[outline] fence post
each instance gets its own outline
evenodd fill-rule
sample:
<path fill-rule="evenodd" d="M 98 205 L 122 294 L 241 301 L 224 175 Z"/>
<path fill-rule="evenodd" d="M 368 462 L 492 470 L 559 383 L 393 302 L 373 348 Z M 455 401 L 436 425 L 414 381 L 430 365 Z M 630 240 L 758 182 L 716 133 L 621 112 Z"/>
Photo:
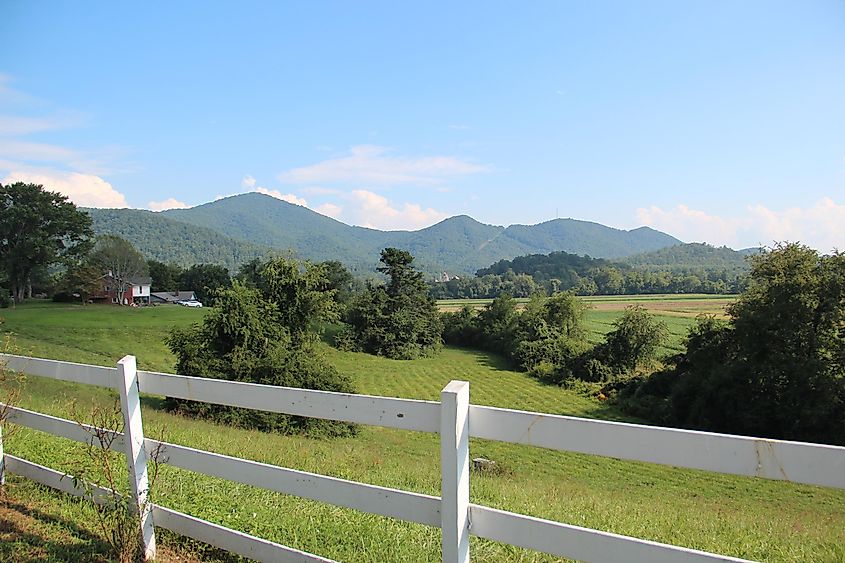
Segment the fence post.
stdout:
<path fill-rule="evenodd" d="M 131 508 L 140 518 L 140 533 L 143 544 L 145 561 L 155 559 L 156 549 L 151 505 L 148 501 L 149 485 L 147 463 L 147 454 L 145 450 L 136 362 L 135 356 L 127 355 L 118 362 L 117 367 L 119 375 L 119 390 L 124 423 L 125 452 L 126 452 L 132 501 Z"/>
<path fill-rule="evenodd" d="M 441 498 L 442 558 L 443 563 L 470 563 L 469 546 L 469 382 L 459 381 L 452 381 L 441 391 L 441 472 L 442 476 Z"/>

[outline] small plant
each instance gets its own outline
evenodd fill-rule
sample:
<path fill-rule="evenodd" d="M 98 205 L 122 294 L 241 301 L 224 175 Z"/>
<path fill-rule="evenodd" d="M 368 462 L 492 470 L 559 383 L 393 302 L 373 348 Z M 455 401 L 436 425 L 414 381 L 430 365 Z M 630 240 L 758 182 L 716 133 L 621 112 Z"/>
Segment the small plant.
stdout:
<path fill-rule="evenodd" d="M 72 462 L 71 472 L 74 485 L 84 490 L 86 495 L 95 501 L 96 523 L 103 537 L 109 546 L 116 560 L 122 563 L 131 563 L 144 560 L 144 548 L 141 532 L 140 514 L 144 514 L 146 506 L 135 506 L 128 482 L 125 456 L 111 450 L 122 434 L 125 421 L 118 401 L 113 408 L 107 409 L 96 405 L 92 407 L 90 414 L 84 417 L 89 423 L 80 422 L 81 418 L 73 405 L 74 419 L 91 436 L 84 451 L 84 458 Z M 151 493 L 155 486 L 160 467 L 161 449 L 157 448 L 148 454 L 152 469 L 149 474 L 149 484 L 146 494 L 147 503 L 151 502 Z"/>

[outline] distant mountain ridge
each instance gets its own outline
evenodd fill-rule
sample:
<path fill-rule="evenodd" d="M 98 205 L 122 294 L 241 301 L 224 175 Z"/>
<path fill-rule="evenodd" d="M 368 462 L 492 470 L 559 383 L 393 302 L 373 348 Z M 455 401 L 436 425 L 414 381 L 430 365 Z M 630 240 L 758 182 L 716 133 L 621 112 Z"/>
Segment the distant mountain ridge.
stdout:
<path fill-rule="evenodd" d="M 229 197 L 187 209 L 176 209 L 158 212 L 124 209 L 85 209 L 92 216 L 95 232 L 124 236 L 150 258 L 185 265 L 202 262 L 223 264 L 232 269 L 254 257 L 291 251 L 301 258 L 317 261 L 337 259 L 359 274 L 371 273 L 378 262 L 379 250 L 389 246 L 407 249 L 415 256 L 418 268 L 429 274 L 447 271 L 451 273 L 472 273 L 497 261 L 522 255 L 562 251 L 599 258 L 619 258 L 681 244 L 679 239 L 647 227 L 626 231 L 591 222 L 568 219 L 557 219 L 534 225 L 495 226 L 481 223 L 466 215 L 451 217 L 429 227 L 415 231 L 383 231 L 347 225 L 306 208 L 253 192 Z"/>

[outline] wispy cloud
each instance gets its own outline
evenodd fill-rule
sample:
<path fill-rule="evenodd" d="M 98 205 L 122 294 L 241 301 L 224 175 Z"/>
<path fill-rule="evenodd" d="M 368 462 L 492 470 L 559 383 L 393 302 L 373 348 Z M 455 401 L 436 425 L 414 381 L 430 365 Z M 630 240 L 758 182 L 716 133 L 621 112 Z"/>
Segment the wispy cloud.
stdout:
<path fill-rule="evenodd" d="M 78 115 L 65 114 L 45 117 L 37 117 L 6 115 L 0 115 L 0 137 L 25 135 L 39 132 L 59 129 L 76 126 L 84 122 L 84 119 Z"/>
<path fill-rule="evenodd" d="M 685 205 L 678 205 L 674 208 L 666 210 L 656 206 L 637 209 L 637 218 L 642 224 L 662 230 L 687 241 L 700 241 L 737 248 L 771 244 L 778 241 L 799 241 L 823 252 L 845 248 L 845 205 L 836 203 L 832 198 L 824 197 L 808 208 L 796 207 L 778 211 L 770 209 L 760 204 L 747 207 L 744 214 L 737 216 L 721 216 L 690 208 Z"/>
<path fill-rule="evenodd" d="M 386 186 L 404 184 L 427 185 L 442 183 L 447 178 L 489 171 L 488 167 L 450 156 L 432 156 L 412 157 L 392 156 L 387 148 L 373 145 L 359 145 L 351 148 L 347 155 L 325 160 L 312 165 L 291 169 L 282 173 L 278 177 L 280 181 L 292 184 L 314 184 L 371 185 Z"/>
<path fill-rule="evenodd" d="M 129 206 L 124 195 L 118 191 L 108 182 L 98 176 L 87 174 L 41 169 L 42 170 L 11 171 L 0 183 L 24 182 L 43 185 L 47 190 L 59 192 L 66 196 L 75 204 L 87 207 L 118 208 L 125 208 Z"/>
<path fill-rule="evenodd" d="M 242 187 L 246 189 L 250 189 L 254 187 L 256 184 L 256 179 L 252 176 L 248 174 L 247 173 L 242 180 Z"/>

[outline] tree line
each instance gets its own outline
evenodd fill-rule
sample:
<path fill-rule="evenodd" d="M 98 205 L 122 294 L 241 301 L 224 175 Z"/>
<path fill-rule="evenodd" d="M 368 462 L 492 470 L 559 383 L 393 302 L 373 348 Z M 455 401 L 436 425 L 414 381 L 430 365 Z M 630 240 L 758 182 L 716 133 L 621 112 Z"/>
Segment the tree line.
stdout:
<path fill-rule="evenodd" d="M 748 268 L 742 262 L 717 260 L 710 266 L 698 266 L 679 257 L 679 266 L 638 264 L 634 265 L 560 252 L 553 252 L 547 255 L 529 255 L 500 261 L 477 271 L 475 277 L 461 277 L 431 284 L 431 294 L 437 299 L 460 298 L 494 298 L 507 293 L 514 297 L 528 297 L 537 291 L 552 294 L 559 291 L 571 291 L 578 295 L 679 294 L 688 293 L 723 294 L 739 293 L 744 287 Z M 682 245 L 683 250 L 675 248 L 674 253 L 681 256 L 687 254 L 698 255 L 700 245 Z M 720 249 L 709 248 L 717 256 Z"/>

